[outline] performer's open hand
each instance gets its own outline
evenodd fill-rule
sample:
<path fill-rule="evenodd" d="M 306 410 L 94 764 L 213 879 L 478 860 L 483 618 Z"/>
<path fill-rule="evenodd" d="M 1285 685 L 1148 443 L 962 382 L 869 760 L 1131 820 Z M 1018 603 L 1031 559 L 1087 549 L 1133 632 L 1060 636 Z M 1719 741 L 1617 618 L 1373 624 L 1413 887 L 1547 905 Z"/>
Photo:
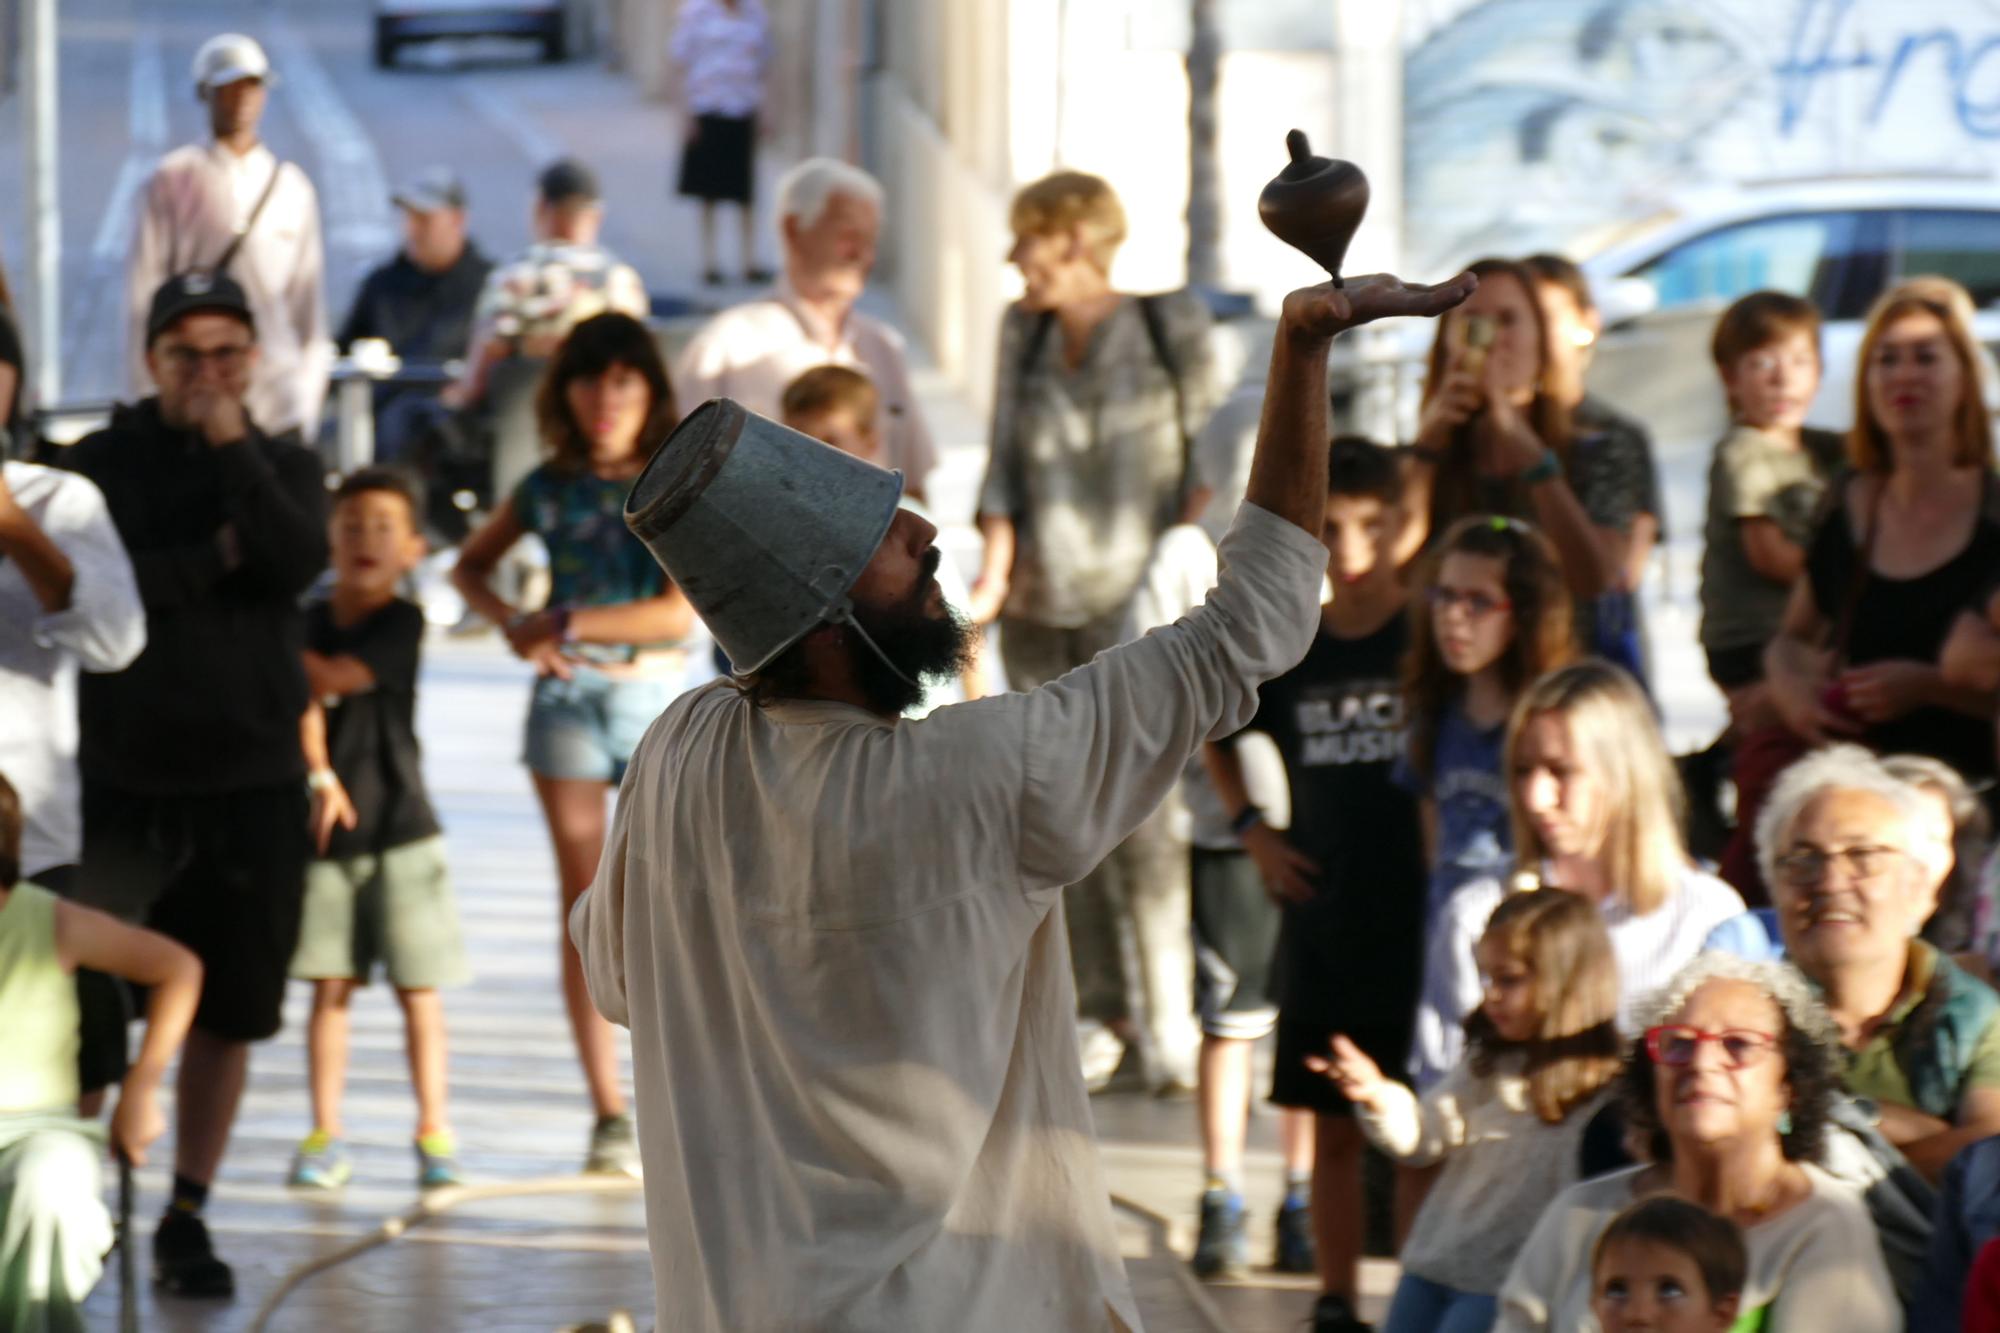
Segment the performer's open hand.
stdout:
<path fill-rule="evenodd" d="M 1383 318 L 1403 316 L 1434 317 L 1462 303 L 1478 285 L 1475 275 L 1463 273 L 1436 285 L 1410 284 L 1392 275 L 1378 274 L 1346 279 L 1344 287 L 1336 287 L 1330 282 L 1297 290 L 1285 297 L 1280 325 L 1295 338 L 1329 339 L 1344 331 Z"/>

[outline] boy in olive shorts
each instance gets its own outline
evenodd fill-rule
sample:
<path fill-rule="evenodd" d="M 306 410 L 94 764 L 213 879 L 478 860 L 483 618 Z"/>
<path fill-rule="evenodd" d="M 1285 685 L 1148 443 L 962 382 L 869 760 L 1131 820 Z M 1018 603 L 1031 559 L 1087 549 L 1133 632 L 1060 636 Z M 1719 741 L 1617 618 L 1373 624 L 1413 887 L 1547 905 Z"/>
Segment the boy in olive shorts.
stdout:
<path fill-rule="evenodd" d="M 458 1184 L 454 1140 L 446 1114 L 446 1039 L 439 988 L 467 979 L 460 932 L 440 829 L 427 797 L 414 723 L 415 695 L 424 619 L 420 608 L 397 596 L 398 585 L 424 555 L 418 516 L 424 511 L 413 481 L 388 468 L 367 468 L 350 475 L 336 491 L 330 526 L 332 593 L 307 609 L 304 664 L 314 697 L 300 724 L 313 799 L 311 826 L 318 856 L 308 867 L 301 932 L 290 975 L 315 983 L 307 1045 L 314 1127 L 297 1149 L 289 1179 L 291 1186 L 337 1189 L 352 1173 L 340 1123 L 352 993 L 382 963 L 404 1013 L 409 1060 L 419 1108 L 415 1141 L 420 1188 Z"/>

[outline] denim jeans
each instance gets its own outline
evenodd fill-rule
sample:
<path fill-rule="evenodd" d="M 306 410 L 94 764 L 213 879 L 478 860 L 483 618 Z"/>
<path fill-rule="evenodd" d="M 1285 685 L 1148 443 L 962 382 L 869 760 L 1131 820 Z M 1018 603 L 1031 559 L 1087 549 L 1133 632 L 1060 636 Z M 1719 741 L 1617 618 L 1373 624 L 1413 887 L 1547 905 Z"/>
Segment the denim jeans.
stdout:
<path fill-rule="evenodd" d="M 1497 1314 L 1497 1297 L 1489 1293 L 1466 1292 L 1405 1273 L 1395 1291 L 1387 1318 L 1379 1327 L 1379 1333 L 1489 1333 Z"/>

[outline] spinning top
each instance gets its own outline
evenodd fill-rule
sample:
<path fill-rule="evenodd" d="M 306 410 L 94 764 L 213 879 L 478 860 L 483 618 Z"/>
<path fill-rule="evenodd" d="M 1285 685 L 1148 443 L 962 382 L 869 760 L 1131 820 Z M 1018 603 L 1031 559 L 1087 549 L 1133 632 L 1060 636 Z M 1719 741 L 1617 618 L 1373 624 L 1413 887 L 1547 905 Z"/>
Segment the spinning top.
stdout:
<path fill-rule="evenodd" d="M 1342 285 L 1340 270 L 1346 251 L 1364 215 L 1370 195 L 1366 176 L 1352 163 L 1312 155 L 1305 132 L 1293 128 L 1286 137 L 1291 160 L 1266 186 L 1259 197 L 1259 216 L 1272 233 L 1325 268 L 1336 286 Z"/>

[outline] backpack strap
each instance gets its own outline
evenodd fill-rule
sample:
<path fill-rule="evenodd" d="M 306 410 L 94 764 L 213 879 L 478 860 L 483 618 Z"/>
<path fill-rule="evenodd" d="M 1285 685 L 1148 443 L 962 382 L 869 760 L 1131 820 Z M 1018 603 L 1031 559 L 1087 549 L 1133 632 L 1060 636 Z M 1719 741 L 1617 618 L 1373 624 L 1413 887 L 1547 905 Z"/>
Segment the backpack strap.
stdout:
<path fill-rule="evenodd" d="M 1182 373 L 1172 351 L 1166 328 L 1162 294 L 1144 294 L 1135 299 L 1157 361 L 1168 375 L 1174 395 L 1176 428 L 1182 445 L 1182 495 L 1184 499 L 1192 486 L 1194 442 L 1188 426 L 1186 396 Z"/>

